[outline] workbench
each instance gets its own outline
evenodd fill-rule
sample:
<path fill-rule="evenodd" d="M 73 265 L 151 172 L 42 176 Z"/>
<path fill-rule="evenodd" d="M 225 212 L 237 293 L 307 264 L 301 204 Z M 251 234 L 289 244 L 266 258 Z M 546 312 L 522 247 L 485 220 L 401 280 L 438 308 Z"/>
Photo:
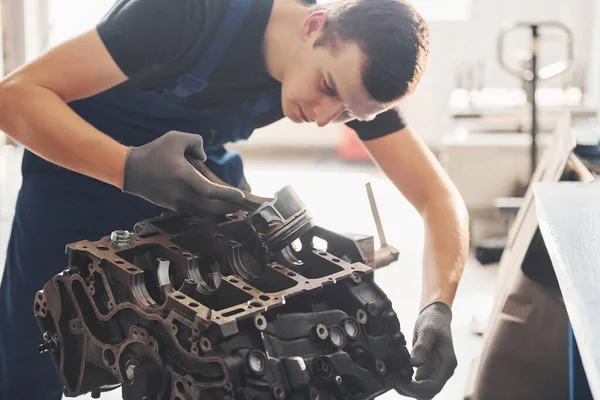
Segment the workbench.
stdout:
<path fill-rule="evenodd" d="M 540 230 L 555 272 L 568 315 L 571 330 L 570 339 L 570 398 L 579 400 L 600 399 L 600 320 L 597 315 L 600 308 L 600 182 L 582 183 L 578 182 L 534 183 L 534 193 Z"/>

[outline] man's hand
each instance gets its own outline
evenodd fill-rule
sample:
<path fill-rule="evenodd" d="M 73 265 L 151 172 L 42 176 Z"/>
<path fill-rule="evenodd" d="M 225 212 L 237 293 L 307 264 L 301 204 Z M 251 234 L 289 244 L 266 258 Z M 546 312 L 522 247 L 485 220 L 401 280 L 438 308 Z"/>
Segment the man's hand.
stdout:
<path fill-rule="evenodd" d="M 411 360 L 412 366 L 417 368 L 414 381 L 396 388 L 397 392 L 406 396 L 422 400 L 430 400 L 441 391 L 448 379 L 452 376 L 457 365 L 457 361 L 454 351 L 451 330 L 452 313 L 450 307 L 444 303 L 437 301 L 424 308 L 420 313 L 415 324 Z"/>
<path fill-rule="evenodd" d="M 203 147 L 202 136 L 174 131 L 172 131 L 141 147 L 130 147 L 124 170 L 123 191 L 143 198 L 157 205 L 176 211 L 199 215 L 217 215 L 237 211 L 237 208 L 226 202 L 241 202 L 245 196 L 238 189 L 213 183 L 195 169 L 186 157 L 195 158 L 203 162 L 207 159 Z"/>

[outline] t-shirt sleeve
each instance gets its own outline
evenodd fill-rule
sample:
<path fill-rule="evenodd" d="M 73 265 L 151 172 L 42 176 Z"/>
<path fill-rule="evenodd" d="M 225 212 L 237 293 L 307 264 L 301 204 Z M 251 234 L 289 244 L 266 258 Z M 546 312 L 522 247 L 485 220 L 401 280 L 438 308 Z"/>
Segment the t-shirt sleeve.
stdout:
<path fill-rule="evenodd" d="M 400 112 L 397 109 L 393 108 L 380 114 L 374 119 L 370 121 L 363 121 L 353 120 L 346 123 L 346 125 L 355 131 L 360 139 L 364 141 L 379 138 L 400 130 L 406 127 L 406 124 Z"/>
<path fill-rule="evenodd" d="M 228 1 L 218 0 L 119 0 L 96 26 L 99 35 L 111 56 L 126 76 L 131 78 L 145 71 L 167 67 L 181 60 L 205 37 L 215 30 L 228 5 Z"/>

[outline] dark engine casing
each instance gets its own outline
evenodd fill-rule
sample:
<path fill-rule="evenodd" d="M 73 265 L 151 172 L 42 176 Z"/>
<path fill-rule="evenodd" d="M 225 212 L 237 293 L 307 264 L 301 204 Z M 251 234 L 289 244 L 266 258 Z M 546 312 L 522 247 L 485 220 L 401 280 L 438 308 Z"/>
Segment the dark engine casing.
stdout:
<path fill-rule="evenodd" d="M 34 311 L 44 338 L 40 351 L 48 351 L 69 397 L 91 392 L 95 396 L 120 384 L 125 400 L 159 399 L 184 400 L 240 399 L 245 400 L 276 399 L 370 399 L 410 380 L 413 372 L 400 324 L 388 298 L 373 280 L 373 237 L 358 241 L 316 226 L 275 257 L 265 256 L 256 236 L 240 212 L 213 221 L 172 213 L 138 223 L 133 232 L 119 231 L 96 242 L 84 240 L 67 246 L 68 267 L 49 281 L 36 295 Z M 313 247 L 316 242 L 326 243 L 326 250 Z"/>

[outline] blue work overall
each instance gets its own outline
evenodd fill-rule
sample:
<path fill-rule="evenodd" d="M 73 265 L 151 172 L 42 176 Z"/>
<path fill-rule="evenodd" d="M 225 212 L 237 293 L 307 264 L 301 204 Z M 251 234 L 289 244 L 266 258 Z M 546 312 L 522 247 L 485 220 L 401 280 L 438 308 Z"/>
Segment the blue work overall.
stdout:
<path fill-rule="evenodd" d="M 53 276 L 67 267 L 64 245 L 84 239 L 97 240 L 117 229 L 131 229 L 136 222 L 158 215 L 164 210 L 138 197 L 120 192 L 118 188 L 56 166 L 26 151 L 22 164 L 23 182 L 19 194 L 8 249 L 6 265 L 0 289 L 0 400 L 56 400 L 62 397 L 62 388 L 49 354 L 37 354 L 37 345 L 42 342 L 41 334 L 33 316 L 33 300 L 36 292 Z M 242 162 L 239 155 L 227 152 L 222 145 L 228 142 L 247 139 L 254 129 L 254 121 L 265 112 L 281 112 L 281 94 L 279 89 L 266 91 L 254 101 L 227 108 L 211 109 L 193 107 L 187 104 L 188 97 L 204 88 L 211 73 L 218 64 L 250 8 L 251 0 L 232 0 L 217 32 L 198 63 L 178 79 L 174 89 L 162 92 L 118 89 L 112 89 L 89 98 L 73 102 L 68 105 L 91 125 L 125 145 L 138 146 L 145 144 L 172 130 L 195 133 L 203 136 L 208 157 L 207 166 L 222 179 L 237 187 L 243 180 Z M 95 149 L 81 149 L 82 154 Z"/>

